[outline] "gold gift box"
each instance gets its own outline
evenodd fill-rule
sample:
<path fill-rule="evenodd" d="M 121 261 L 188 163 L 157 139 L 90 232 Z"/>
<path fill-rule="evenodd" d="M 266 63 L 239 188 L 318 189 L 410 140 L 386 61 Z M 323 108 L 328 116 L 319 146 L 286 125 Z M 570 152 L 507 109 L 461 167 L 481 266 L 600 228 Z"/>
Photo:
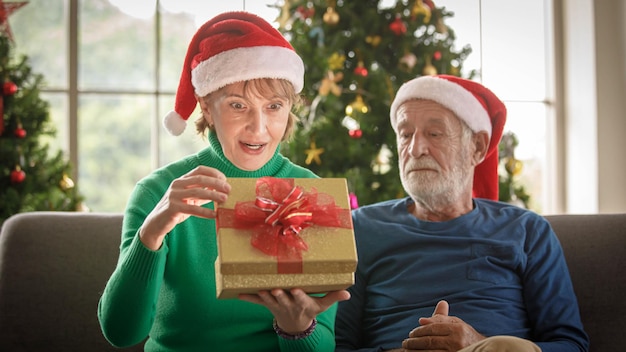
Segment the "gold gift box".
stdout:
<path fill-rule="evenodd" d="M 348 225 L 344 227 L 330 227 L 315 225 L 303 229 L 299 234 L 308 246 L 308 250 L 302 252 L 301 273 L 279 273 L 277 258 L 262 252 L 251 244 L 252 230 L 235 228 L 231 226 L 225 226 L 224 212 L 234 209 L 237 203 L 254 201 L 256 197 L 256 178 L 228 178 L 231 188 L 228 201 L 218 206 L 217 231 L 218 257 L 215 263 L 217 298 L 232 298 L 241 293 L 256 293 L 261 290 L 267 290 L 275 288 L 300 288 L 309 293 L 320 293 L 347 288 L 354 283 L 354 273 L 357 262 L 357 256 L 349 205 L 349 200 L 346 180 L 342 178 L 310 179 L 292 178 L 294 186 L 299 186 L 306 192 L 324 193 L 331 196 L 347 218 Z"/>

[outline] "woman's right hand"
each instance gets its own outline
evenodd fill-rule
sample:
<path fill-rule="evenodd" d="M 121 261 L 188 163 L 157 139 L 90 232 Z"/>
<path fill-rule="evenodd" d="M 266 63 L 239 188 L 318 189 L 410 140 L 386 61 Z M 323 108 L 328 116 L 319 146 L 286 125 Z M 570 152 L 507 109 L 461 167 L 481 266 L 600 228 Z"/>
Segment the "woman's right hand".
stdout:
<path fill-rule="evenodd" d="M 222 203 L 226 200 L 230 191 L 230 186 L 226 181 L 226 176 L 217 169 L 205 166 L 200 166 L 173 181 L 159 202 L 146 218 L 139 232 L 140 239 L 147 248 L 157 251 L 162 245 L 165 235 L 171 231 L 176 225 L 184 221 L 190 216 L 195 216 L 205 218 L 215 218 L 215 211 L 201 206 L 212 201 Z"/>

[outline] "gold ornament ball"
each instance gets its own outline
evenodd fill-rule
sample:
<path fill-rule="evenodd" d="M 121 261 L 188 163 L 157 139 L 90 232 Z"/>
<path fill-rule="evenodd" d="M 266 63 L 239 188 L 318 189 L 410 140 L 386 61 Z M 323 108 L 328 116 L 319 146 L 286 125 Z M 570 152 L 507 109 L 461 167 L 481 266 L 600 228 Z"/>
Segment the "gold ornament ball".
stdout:
<path fill-rule="evenodd" d="M 73 180 L 66 174 L 63 174 L 63 176 L 59 184 L 60 188 L 64 191 L 67 191 L 75 187 Z"/>
<path fill-rule="evenodd" d="M 423 71 L 422 70 L 423 75 L 431 75 L 429 76 L 437 75 L 437 70 L 435 66 L 431 64 L 428 64 L 424 66 Z"/>
<path fill-rule="evenodd" d="M 323 16 L 323 20 L 326 24 L 333 25 L 337 24 L 339 21 L 339 14 L 332 7 L 328 7 L 326 11 Z"/>
<path fill-rule="evenodd" d="M 366 42 L 374 47 L 377 47 L 380 43 L 382 39 L 380 35 L 375 35 L 373 36 L 367 36 L 366 38 Z"/>
<path fill-rule="evenodd" d="M 523 163 L 521 161 L 514 158 L 508 158 L 508 159 L 505 164 L 505 168 L 509 174 L 513 175 L 514 176 L 518 176 L 521 172 L 523 167 Z"/>

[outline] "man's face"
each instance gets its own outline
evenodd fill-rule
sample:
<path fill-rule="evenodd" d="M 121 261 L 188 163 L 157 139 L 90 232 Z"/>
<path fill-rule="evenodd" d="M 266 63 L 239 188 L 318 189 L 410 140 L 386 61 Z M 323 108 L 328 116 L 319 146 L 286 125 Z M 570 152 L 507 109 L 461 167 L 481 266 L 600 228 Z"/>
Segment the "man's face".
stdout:
<path fill-rule="evenodd" d="M 439 202 L 446 201 L 452 202 L 464 192 L 471 192 L 473 177 L 473 167 L 476 161 L 471 157 L 475 155 L 471 133 L 465 133 L 461 121 L 449 110 L 436 102 L 428 100 L 409 100 L 400 106 L 397 112 L 397 143 L 401 181 L 408 194 L 414 199 L 435 199 Z"/>

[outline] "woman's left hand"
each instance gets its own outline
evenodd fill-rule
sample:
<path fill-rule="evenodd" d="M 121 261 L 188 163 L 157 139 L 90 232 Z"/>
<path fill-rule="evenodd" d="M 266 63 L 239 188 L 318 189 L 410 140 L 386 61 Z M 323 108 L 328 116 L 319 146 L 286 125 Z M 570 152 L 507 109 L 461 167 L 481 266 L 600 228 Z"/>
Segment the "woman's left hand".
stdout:
<path fill-rule="evenodd" d="M 323 312 L 336 302 L 347 300 L 351 297 L 347 290 L 331 291 L 320 297 L 310 296 L 301 289 L 295 288 L 290 290 L 276 289 L 269 291 L 261 291 L 257 294 L 240 294 L 239 298 L 245 301 L 262 305 L 268 308 L 274 316 L 279 327 L 288 334 L 296 334 L 306 330 L 311 325 L 314 318 L 319 314 Z"/>

